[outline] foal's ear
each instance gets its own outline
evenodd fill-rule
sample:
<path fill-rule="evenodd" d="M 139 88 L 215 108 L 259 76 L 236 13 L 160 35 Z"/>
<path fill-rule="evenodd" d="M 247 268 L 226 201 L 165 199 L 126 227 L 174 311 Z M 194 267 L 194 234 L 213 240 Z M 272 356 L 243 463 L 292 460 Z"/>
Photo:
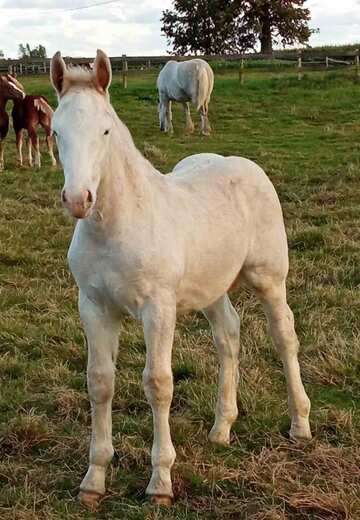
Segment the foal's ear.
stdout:
<path fill-rule="evenodd" d="M 110 85 L 112 77 L 111 63 L 108 57 L 102 50 L 98 49 L 93 68 L 95 79 L 98 86 L 102 91 L 107 92 L 107 90 Z"/>
<path fill-rule="evenodd" d="M 51 61 L 50 72 L 50 76 L 53 87 L 57 92 L 59 96 L 62 93 L 64 77 L 66 73 L 66 65 L 61 55 L 60 50 L 54 54 L 54 55 Z"/>

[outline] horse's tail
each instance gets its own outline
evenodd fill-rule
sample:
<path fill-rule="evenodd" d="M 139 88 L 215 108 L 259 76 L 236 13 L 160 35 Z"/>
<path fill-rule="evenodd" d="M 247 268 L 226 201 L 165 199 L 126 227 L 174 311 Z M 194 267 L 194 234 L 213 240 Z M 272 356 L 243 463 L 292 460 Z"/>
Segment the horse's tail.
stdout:
<path fill-rule="evenodd" d="M 53 110 L 47 101 L 44 97 L 39 97 L 34 99 L 34 107 L 35 107 L 37 111 L 42 112 L 51 118 L 53 114 Z"/>
<path fill-rule="evenodd" d="M 198 87 L 197 92 L 196 109 L 199 110 L 204 104 L 207 100 L 209 89 L 208 81 L 209 83 L 209 81 L 207 72 L 205 68 L 206 67 L 201 66 L 199 71 L 198 72 Z"/>

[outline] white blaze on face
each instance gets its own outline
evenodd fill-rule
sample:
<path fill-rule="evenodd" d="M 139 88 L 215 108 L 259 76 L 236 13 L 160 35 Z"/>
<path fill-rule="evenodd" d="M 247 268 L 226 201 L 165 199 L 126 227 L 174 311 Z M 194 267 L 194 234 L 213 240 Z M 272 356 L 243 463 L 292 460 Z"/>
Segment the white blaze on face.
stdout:
<path fill-rule="evenodd" d="M 52 127 L 58 144 L 59 154 L 63 166 L 65 181 L 62 199 L 64 204 L 75 217 L 84 218 L 90 215 L 96 202 L 96 196 L 106 155 L 109 153 L 109 143 L 113 121 L 106 98 L 95 90 L 87 88 L 82 90 L 70 92 L 60 99 L 59 105 L 53 116 Z"/>

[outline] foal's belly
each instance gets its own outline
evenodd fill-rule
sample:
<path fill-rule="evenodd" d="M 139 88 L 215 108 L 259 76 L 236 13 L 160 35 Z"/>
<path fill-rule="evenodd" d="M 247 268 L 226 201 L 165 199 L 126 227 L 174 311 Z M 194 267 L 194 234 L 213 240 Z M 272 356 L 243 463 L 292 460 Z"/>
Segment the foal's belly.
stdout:
<path fill-rule="evenodd" d="M 246 249 L 238 246 L 231 251 L 229 250 L 226 255 L 220 254 L 216 256 L 215 252 L 210 262 L 202 261 L 202 257 L 198 257 L 196 264 L 189 268 L 180 282 L 177 291 L 177 308 L 179 312 L 184 312 L 192 310 L 200 310 L 208 307 L 228 291 L 241 270 L 246 254 Z"/>

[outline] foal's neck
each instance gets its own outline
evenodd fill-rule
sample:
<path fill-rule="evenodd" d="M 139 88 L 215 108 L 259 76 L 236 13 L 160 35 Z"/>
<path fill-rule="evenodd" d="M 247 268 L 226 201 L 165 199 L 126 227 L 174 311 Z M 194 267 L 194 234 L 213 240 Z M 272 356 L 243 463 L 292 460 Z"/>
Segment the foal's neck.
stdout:
<path fill-rule="evenodd" d="M 148 206 L 151 202 L 151 195 L 157 183 L 161 180 L 162 176 L 142 155 L 135 145 L 128 129 L 117 117 L 114 111 L 115 119 L 115 127 L 111 137 L 110 152 L 103 165 L 101 179 L 97 194 L 96 211 L 92 220 L 107 227 L 113 224 L 117 227 L 122 224 L 127 225 L 139 214 L 146 214 Z"/>

